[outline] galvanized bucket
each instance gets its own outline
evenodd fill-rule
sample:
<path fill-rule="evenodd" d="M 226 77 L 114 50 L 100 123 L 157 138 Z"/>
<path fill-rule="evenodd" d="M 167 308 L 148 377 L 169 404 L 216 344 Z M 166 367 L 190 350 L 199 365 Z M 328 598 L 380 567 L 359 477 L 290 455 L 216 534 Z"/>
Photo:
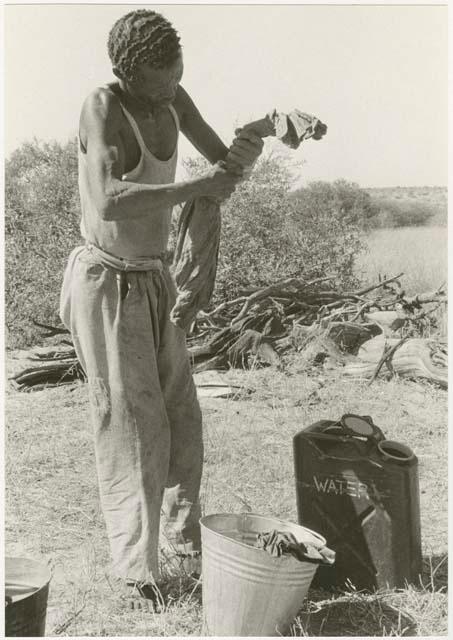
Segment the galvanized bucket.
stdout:
<path fill-rule="evenodd" d="M 290 555 L 275 557 L 264 551 L 252 546 L 257 534 L 275 530 L 292 533 L 299 542 L 311 543 L 318 547 L 324 546 L 326 542 L 322 536 L 302 526 L 254 514 L 213 514 L 200 519 L 202 542 L 202 562 L 203 632 L 210 636 L 276 636 L 285 633 L 301 607 L 317 568 L 316 564 L 298 561 Z"/>
<path fill-rule="evenodd" d="M 45 635 L 45 626 L 49 585 L 51 574 L 49 567 L 41 563 L 23 558 L 5 557 L 5 637 L 41 637 Z"/>

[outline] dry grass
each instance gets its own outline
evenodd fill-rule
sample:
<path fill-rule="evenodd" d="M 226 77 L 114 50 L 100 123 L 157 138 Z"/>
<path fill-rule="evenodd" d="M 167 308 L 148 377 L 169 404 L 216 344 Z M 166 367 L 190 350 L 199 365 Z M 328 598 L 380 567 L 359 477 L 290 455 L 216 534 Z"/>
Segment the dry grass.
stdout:
<path fill-rule="evenodd" d="M 332 371 L 308 376 L 295 357 L 284 374 L 271 369 L 236 373 L 233 377 L 256 390 L 235 400 L 203 399 L 206 451 L 202 495 L 205 512 L 239 511 L 246 506 L 257 512 L 297 521 L 291 439 L 298 430 L 321 418 L 336 418 L 346 411 L 371 414 L 387 435 L 412 446 L 420 460 L 421 510 L 425 574 L 420 585 L 378 594 L 343 593 L 329 594 L 312 590 L 292 630 L 292 635 L 445 635 L 447 610 L 446 579 L 447 527 L 447 394 L 433 387 L 405 381 L 375 382 L 372 386 L 344 380 Z M 110 572 L 108 546 L 99 506 L 85 385 L 78 385 L 25 394 L 7 390 L 6 504 L 6 554 L 48 559 L 54 567 L 49 604 L 47 631 L 48 635 L 84 636 L 184 636 L 201 634 L 201 587 L 185 575 L 172 577 L 170 583 L 172 598 L 164 612 L 158 615 L 150 611 L 139 612 L 128 609 L 123 586 Z"/>
<path fill-rule="evenodd" d="M 358 270 L 365 282 L 376 282 L 379 274 L 391 276 L 404 271 L 403 285 L 409 294 L 415 294 L 436 289 L 447 280 L 447 227 L 435 226 L 431 227 L 413 227 L 377 230 L 372 232 L 367 240 L 368 250 L 358 261 Z"/>

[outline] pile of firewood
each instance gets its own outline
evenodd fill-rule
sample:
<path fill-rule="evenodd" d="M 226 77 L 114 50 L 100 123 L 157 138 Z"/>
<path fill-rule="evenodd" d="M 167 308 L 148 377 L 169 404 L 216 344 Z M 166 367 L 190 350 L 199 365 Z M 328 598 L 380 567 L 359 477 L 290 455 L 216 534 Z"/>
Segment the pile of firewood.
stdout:
<path fill-rule="evenodd" d="M 439 312 L 448 302 L 443 286 L 436 291 L 408 297 L 402 288 L 399 275 L 366 288 L 350 292 L 334 290 L 328 287 L 329 277 L 308 282 L 293 277 L 270 286 L 246 292 L 237 299 L 223 303 L 208 313 L 200 313 L 197 320 L 197 332 L 190 350 L 193 357 L 195 370 L 233 366 L 247 366 L 251 362 L 263 361 L 272 364 L 279 364 L 282 355 L 288 350 L 297 351 L 308 364 L 319 364 L 328 359 L 345 368 L 345 374 L 372 378 L 381 359 L 385 355 L 384 362 L 396 361 L 393 372 L 409 376 L 413 372 L 415 377 L 426 377 L 444 385 L 446 381 L 446 343 L 432 336 L 439 335 Z M 362 344 L 374 344 L 374 352 L 366 355 L 366 367 L 360 365 L 364 353 Z M 428 357 L 427 345 L 438 344 L 437 357 Z M 377 336 L 385 336 L 385 343 L 379 353 Z"/>
<path fill-rule="evenodd" d="M 373 380 L 379 375 L 399 375 L 416 378 L 425 378 L 447 387 L 447 344 L 439 335 L 439 318 L 447 303 L 446 288 L 414 296 L 407 296 L 402 287 L 400 274 L 356 291 L 339 291 L 332 287 L 333 279 L 329 277 L 308 281 L 298 278 L 289 278 L 265 287 L 246 290 L 236 299 L 224 302 L 208 312 L 200 312 L 188 338 L 188 345 L 195 371 L 255 366 L 261 364 L 284 366 L 284 356 L 289 352 L 296 353 L 309 366 L 318 366 L 328 361 L 335 366 L 342 367 L 345 375 Z M 37 386 L 68 382 L 84 376 L 73 350 L 67 346 L 57 359 L 51 351 L 45 365 L 33 366 L 13 377 L 13 382 L 20 391 Z M 50 336 L 65 330 L 42 325 Z M 46 358 L 45 351 L 41 350 L 40 359 Z"/>

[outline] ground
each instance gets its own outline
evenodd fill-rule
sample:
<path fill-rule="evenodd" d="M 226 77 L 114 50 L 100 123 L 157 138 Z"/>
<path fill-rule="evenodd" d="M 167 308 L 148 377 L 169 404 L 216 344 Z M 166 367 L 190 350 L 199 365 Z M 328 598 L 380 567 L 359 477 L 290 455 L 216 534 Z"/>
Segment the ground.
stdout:
<path fill-rule="evenodd" d="M 204 513 L 237 512 L 245 509 L 297 522 L 292 446 L 292 437 L 301 429 L 322 418 L 335 419 L 348 412 L 371 415 L 389 439 L 397 440 L 412 447 L 419 459 L 420 494 L 424 571 L 420 583 L 401 590 L 367 594 L 352 591 L 333 594 L 311 590 L 290 634 L 316 636 L 447 635 L 447 393 L 428 384 L 399 380 L 367 382 L 346 381 L 337 371 L 306 371 L 295 356 L 284 371 L 269 369 L 230 373 L 234 380 L 250 390 L 230 399 L 203 398 L 205 453 L 202 499 Z M 6 554 L 49 560 L 53 568 L 46 631 L 48 635 L 87 636 L 182 636 L 202 634 L 201 586 L 175 569 L 169 583 L 172 597 L 164 613 L 129 610 L 122 586 L 111 573 L 107 540 L 99 505 L 86 388 L 83 382 L 68 386 L 23 394 L 8 388 L 6 394 Z M 18 368 L 18 362 L 10 359 L 10 369 Z"/>

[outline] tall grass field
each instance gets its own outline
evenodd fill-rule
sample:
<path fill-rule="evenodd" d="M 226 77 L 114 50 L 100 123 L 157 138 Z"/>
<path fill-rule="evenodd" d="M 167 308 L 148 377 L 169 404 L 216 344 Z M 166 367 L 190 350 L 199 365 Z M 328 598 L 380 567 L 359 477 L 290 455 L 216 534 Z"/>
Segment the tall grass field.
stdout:
<path fill-rule="evenodd" d="M 384 229 L 379 229 L 371 232 L 367 239 L 367 250 L 357 260 L 357 272 L 363 281 L 368 282 L 377 281 L 379 275 L 393 276 L 403 272 L 402 283 L 407 293 L 413 295 L 437 289 L 441 285 L 446 282 L 448 273 L 447 258 L 447 226 L 434 226 L 430 227 L 408 227 Z"/>

